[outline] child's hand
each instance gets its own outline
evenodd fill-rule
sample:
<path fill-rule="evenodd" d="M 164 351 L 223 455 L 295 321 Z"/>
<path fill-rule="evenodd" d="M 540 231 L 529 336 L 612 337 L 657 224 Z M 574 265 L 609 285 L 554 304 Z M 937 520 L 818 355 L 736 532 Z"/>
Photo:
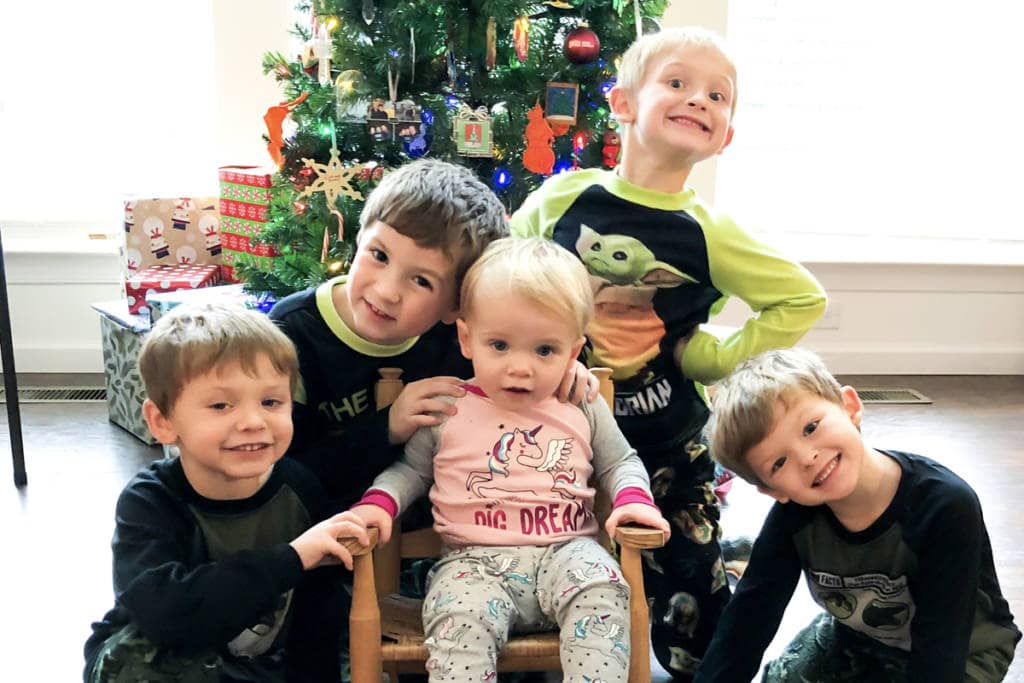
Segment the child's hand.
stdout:
<path fill-rule="evenodd" d="M 316 524 L 290 543 L 299 556 L 304 569 L 308 570 L 323 565 L 342 563 L 351 571 L 353 562 L 351 554 L 337 539 L 343 537 L 354 537 L 366 546 L 369 542 L 366 531 L 366 525 L 360 517 L 346 511 Z"/>
<path fill-rule="evenodd" d="M 391 406 L 389 417 L 389 442 L 394 445 L 406 442 L 418 428 L 425 426 L 435 426 L 441 423 L 443 416 L 453 416 L 456 412 L 455 406 L 438 398 L 440 396 L 451 396 L 457 398 L 465 394 L 461 379 L 448 376 L 440 376 L 412 382 L 404 386 L 400 394 Z"/>
<path fill-rule="evenodd" d="M 560 384 L 557 393 L 558 401 L 577 403 L 585 398 L 588 403 L 592 402 L 599 394 L 599 380 L 581 363 L 577 361 L 569 367 Z"/>
<path fill-rule="evenodd" d="M 365 527 L 376 527 L 379 532 L 379 544 L 387 543 L 392 532 L 393 520 L 389 513 L 378 505 L 371 504 L 355 505 L 349 512 L 359 517 L 365 525 Z"/>
<path fill-rule="evenodd" d="M 627 503 L 613 509 L 605 523 L 605 528 L 610 538 L 614 538 L 615 530 L 621 525 L 629 522 L 664 531 L 666 543 L 671 535 L 671 528 L 669 524 L 662 516 L 660 512 L 656 507 L 642 503 Z"/>

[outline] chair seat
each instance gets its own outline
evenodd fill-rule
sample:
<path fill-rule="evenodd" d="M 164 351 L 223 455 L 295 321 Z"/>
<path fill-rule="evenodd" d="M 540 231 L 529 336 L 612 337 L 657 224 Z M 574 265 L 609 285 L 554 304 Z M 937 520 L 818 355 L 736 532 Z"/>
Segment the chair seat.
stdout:
<path fill-rule="evenodd" d="M 387 662 L 403 662 L 410 659 L 426 660 L 430 655 L 423 643 L 422 600 L 392 594 L 380 597 L 381 623 L 381 633 L 387 640 L 382 643 L 382 661 Z M 554 631 L 540 633 L 516 635 L 511 638 L 499 655 L 498 670 L 540 671 L 549 670 L 559 662 L 559 633 Z M 410 670 L 423 671 L 422 663 Z"/>

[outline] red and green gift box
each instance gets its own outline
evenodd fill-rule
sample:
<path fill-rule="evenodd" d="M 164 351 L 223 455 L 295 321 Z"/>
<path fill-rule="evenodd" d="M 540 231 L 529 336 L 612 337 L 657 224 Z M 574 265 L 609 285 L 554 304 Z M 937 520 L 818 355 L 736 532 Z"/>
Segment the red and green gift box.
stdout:
<path fill-rule="evenodd" d="M 280 254 L 272 245 L 255 243 L 255 239 L 260 233 L 267 219 L 272 190 L 271 176 L 276 170 L 251 166 L 224 166 L 219 169 L 220 189 L 220 229 L 222 253 L 222 271 L 225 281 L 238 282 L 233 269 L 239 255 L 248 255 L 250 262 L 254 261 L 262 267 L 270 267 L 270 259 Z"/>
<path fill-rule="evenodd" d="M 134 315 L 148 315 L 149 310 L 146 300 L 147 293 L 165 292 L 183 289 L 194 289 L 218 284 L 221 280 L 221 266 L 214 264 L 181 264 L 166 266 L 153 266 L 137 272 L 124 283 L 130 313 Z"/>

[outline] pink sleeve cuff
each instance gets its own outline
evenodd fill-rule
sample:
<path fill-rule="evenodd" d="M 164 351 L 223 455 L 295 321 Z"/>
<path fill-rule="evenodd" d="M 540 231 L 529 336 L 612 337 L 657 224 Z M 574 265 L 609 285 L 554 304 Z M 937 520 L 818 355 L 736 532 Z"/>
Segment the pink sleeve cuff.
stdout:
<path fill-rule="evenodd" d="M 398 509 L 398 505 L 392 496 L 383 490 L 377 489 L 371 489 L 366 492 L 357 505 L 369 504 L 378 506 L 383 509 L 393 518 L 397 515 Z"/>
<path fill-rule="evenodd" d="M 649 493 L 642 488 L 638 487 L 626 487 L 619 491 L 612 505 L 613 509 L 626 504 L 637 503 L 645 504 L 658 509 Z"/>

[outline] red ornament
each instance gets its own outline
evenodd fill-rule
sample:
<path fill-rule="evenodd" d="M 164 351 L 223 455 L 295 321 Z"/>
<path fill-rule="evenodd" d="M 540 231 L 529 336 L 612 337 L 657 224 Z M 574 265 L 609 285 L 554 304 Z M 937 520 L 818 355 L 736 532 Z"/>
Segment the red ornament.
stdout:
<path fill-rule="evenodd" d="M 564 47 L 564 54 L 569 61 L 576 64 L 584 64 L 592 62 L 598 58 L 600 50 L 600 41 L 596 33 L 585 25 L 572 30 L 566 37 Z"/>

